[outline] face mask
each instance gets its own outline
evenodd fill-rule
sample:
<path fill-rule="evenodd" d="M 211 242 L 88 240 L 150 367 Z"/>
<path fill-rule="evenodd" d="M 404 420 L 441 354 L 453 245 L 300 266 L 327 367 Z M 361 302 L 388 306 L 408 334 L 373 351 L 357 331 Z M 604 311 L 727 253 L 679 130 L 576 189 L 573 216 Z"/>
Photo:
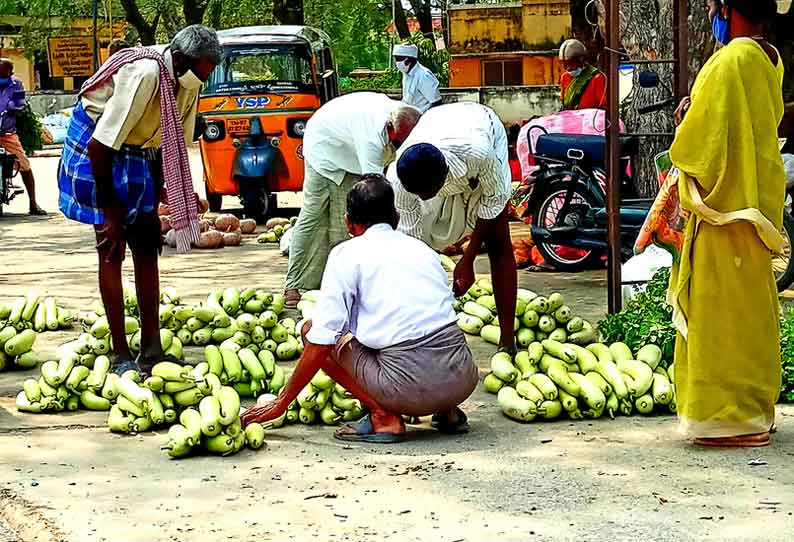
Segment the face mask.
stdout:
<path fill-rule="evenodd" d="M 0 88 L 2 88 L 6 87 L 10 84 L 11 80 L 11 78 L 9 77 L 0 77 Z"/>
<path fill-rule="evenodd" d="M 396 62 L 396 68 L 401 72 L 405 74 L 409 73 L 410 68 L 406 63 L 405 61 L 398 61 L 400 62 Z"/>
<path fill-rule="evenodd" d="M 712 20 L 712 30 L 715 38 L 721 45 L 727 45 L 730 40 L 729 31 L 729 23 L 727 19 L 723 17 L 721 13 L 717 13 Z"/>
<path fill-rule="evenodd" d="M 204 83 L 202 80 L 197 77 L 193 71 L 189 69 L 183 75 L 178 78 L 179 85 L 183 88 L 187 90 L 193 90 L 198 89 L 202 87 Z"/>
<path fill-rule="evenodd" d="M 571 70 L 569 70 L 569 73 L 574 77 L 578 77 L 583 72 L 583 68 L 580 68 L 582 67 Z"/>

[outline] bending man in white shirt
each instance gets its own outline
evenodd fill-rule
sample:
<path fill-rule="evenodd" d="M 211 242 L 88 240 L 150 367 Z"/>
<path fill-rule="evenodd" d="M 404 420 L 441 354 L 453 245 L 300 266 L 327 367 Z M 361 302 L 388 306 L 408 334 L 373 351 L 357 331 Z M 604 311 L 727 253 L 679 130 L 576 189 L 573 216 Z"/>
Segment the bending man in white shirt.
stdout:
<path fill-rule="evenodd" d="M 474 261 L 480 247 L 484 244 L 489 255 L 501 332 L 500 348 L 512 352 L 516 349 L 513 326 L 517 285 L 516 266 L 510 236 L 507 207 L 511 192 L 511 173 L 509 168 L 506 130 L 494 111 L 477 103 L 457 103 L 434 108 L 424 115 L 398 154 L 397 161 L 390 166 L 387 175 L 395 190 L 396 205 L 400 216 L 399 230 L 424 241 L 437 251 L 456 243 L 471 233 L 470 241 L 454 272 L 454 288 L 456 295 L 463 295 L 475 282 Z"/>
<path fill-rule="evenodd" d="M 442 98 L 439 88 L 440 84 L 437 77 L 427 68 L 418 62 L 418 49 L 416 45 L 408 44 L 396 44 L 393 49 L 393 54 L 397 68 L 402 74 L 402 102 L 414 106 L 424 113 L 431 108 L 441 104 Z"/>
<path fill-rule="evenodd" d="M 468 430 L 466 416 L 457 406 L 469 397 L 477 385 L 478 372 L 464 336 L 457 326 L 448 280 L 437 255 L 422 242 L 395 231 L 399 218 L 394 206 L 394 191 L 382 175 L 369 175 L 354 186 L 347 198 L 346 228 L 354 238 L 334 248 L 329 258 L 313 320 L 304 325 L 305 350 L 292 375 L 278 399 L 269 404 L 246 411 L 242 418 L 243 425 L 274 420 L 283 414 L 320 368 L 360 401 L 370 413 L 357 422 L 346 424 L 336 431 L 335 437 L 342 440 L 388 443 L 404 441 L 405 425 L 401 415 L 422 416 L 433 414 L 434 427 L 445 433 L 462 433 Z"/>
<path fill-rule="evenodd" d="M 338 97 L 326 104 L 314 114 L 307 124 L 304 140 L 305 173 L 303 189 L 304 200 L 289 248 L 289 264 L 285 287 L 288 308 L 294 309 L 300 299 L 300 292 L 319 288 L 329 251 L 337 244 L 347 238 L 344 220 L 346 195 L 363 174 L 383 173 L 385 166 L 393 159 L 395 151 L 408 136 L 422 114 L 416 109 L 377 93 L 363 92 Z"/>

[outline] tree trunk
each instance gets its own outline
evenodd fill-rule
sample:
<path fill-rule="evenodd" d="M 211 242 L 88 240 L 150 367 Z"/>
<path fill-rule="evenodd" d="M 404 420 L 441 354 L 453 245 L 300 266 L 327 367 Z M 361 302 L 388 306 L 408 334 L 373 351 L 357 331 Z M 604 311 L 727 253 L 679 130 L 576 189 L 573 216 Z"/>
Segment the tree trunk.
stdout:
<path fill-rule="evenodd" d="M 275 18 L 280 24 L 287 25 L 304 25 L 304 19 L 303 0 L 274 0 L 273 5 L 273 14 Z"/>
<path fill-rule="evenodd" d="M 426 38 L 433 38 L 434 33 L 431 8 L 430 0 L 410 0 L 413 12 L 419 24 L 420 30 Z"/>
<path fill-rule="evenodd" d="M 209 0 L 183 0 L 183 11 L 186 25 L 201 24 L 203 23 L 204 16 L 209 4 Z"/>
<path fill-rule="evenodd" d="M 621 0 L 620 22 L 621 42 L 631 59 L 653 60 L 673 57 L 673 42 L 671 38 L 673 25 L 673 2 L 682 0 Z M 644 115 L 637 114 L 637 107 L 645 106 L 669 98 L 673 90 L 673 66 L 669 64 L 638 66 L 638 71 L 655 71 L 660 77 L 660 86 L 655 89 L 643 89 L 636 86 L 630 104 L 624 104 L 622 117 L 629 133 L 672 133 L 674 129 L 673 113 L 672 108 Z M 706 59 L 712 54 L 714 46 L 707 14 L 707 3 L 691 0 L 688 3 L 689 15 L 689 80 L 690 87 Z M 653 196 L 658 189 L 654 161 L 656 154 L 668 148 L 672 141 L 672 136 L 646 137 L 641 139 L 640 152 L 635 166 L 635 180 L 638 191 L 644 196 Z M 605 31 L 605 12 L 603 0 L 597 0 L 598 25 L 603 35 Z"/>
<path fill-rule="evenodd" d="M 408 24 L 404 8 L 402 4 L 402 0 L 393 0 L 394 20 L 395 29 L 401 41 L 404 41 L 410 38 L 411 34 Z"/>
<path fill-rule="evenodd" d="M 142 44 L 146 46 L 156 44 L 156 33 L 160 18 L 160 12 L 157 13 L 151 23 L 147 22 L 141 13 L 135 0 L 120 0 L 125 13 L 125 20 L 134 27 L 137 32 Z"/>

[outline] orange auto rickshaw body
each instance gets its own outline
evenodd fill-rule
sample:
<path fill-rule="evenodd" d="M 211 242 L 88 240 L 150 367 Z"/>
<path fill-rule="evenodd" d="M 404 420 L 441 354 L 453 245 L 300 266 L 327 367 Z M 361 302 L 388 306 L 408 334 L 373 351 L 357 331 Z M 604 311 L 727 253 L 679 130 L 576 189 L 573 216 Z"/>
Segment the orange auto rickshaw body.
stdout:
<path fill-rule="evenodd" d="M 208 199 L 225 195 L 241 195 L 245 205 L 246 194 L 259 192 L 268 198 L 281 191 L 298 191 L 302 189 L 304 176 L 303 137 L 307 120 L 320 106 L 338 94 L 336 76 L 328 38 L 323 32 L 308 27 L 286 26 L 262 26 L 230 29 L 218 32 L 225 56 L 204 87 L 198 105 L 199 120 L 197 129 Z"/>

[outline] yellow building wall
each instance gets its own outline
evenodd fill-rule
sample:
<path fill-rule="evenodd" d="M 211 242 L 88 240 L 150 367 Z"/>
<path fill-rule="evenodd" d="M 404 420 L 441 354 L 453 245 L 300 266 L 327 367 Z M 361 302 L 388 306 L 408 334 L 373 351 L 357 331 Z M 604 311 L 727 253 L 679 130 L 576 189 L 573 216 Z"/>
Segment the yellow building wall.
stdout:
<path fill-rule="evenodd" d="M 523 38 L 528 45 L 542 44 L 553 44 L 557 46 L 572 35 L 572 25 L 569 1 L 549 0 L 523 0 L 522 11 L 522 27 L 524 31 Z"/>
<path fill-rule="evenodd" d="M 488 52 L 518 50 L 522 50 L 523 33 L 521 7 L 492 7 L 484 6 L 472 6 L 465 9 L 449 9 L 450 53 Z"/>
<path fill-rule="evenodd" d="M 35 88 L 35 76 L 34 67 L 32 61 L 25 56 L 24 50 L 12 46 L 13 42 L 11 38 L 3 35 L 0 39 L 0 57 L 9 58 L 14 66 L 14 74 L 23 84 L 26 90 L 31 90 Z"/>
<path fill-rule="evenodd" d="M 523 0 L 506 5 L 491 5 L 485 4 L 451 8 L 448 13 L 450 38 L 449 49 L 454 54 L 485 52 L 503 52 L 548 49 L 554 48 L 571 35 L 570 0 Z"/>

